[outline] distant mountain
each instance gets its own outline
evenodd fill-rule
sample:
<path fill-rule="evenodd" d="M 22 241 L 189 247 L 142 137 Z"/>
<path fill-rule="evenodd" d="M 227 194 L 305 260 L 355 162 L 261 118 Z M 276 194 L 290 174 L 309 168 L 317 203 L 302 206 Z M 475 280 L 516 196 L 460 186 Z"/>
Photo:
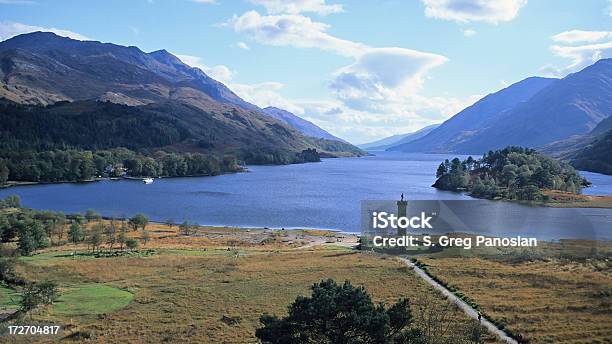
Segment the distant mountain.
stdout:
<path fill-rule="evenodd" d="M 488 95 L 455 115 L 423 137 L 404 144 L 392 146 L 390 150 L 413 152 L 432 152 L 436 153 L 449 152 L 461 152 L 457 145 L 468 141 L 480 131 L 492 125 L 502 117 L 504 113 L 512 109 L 519 104 L 528 100 L 537 93 L 551 84 L 555 84 L 559 80 L 550 78 L 530 77 L 497 92 Z M 488 149 L 467 152 L 480 154 Z"/>
<path fill-rule="evenodd" d="M 422 128 L 414 132 L 403 134 L 394 135 L 389 137 L 384 138 L 376 141 L 359 145 L 357 146 L 366 150 L 385 150 L 393 146 L 397 145 L 411 142 L 424 136 L 439 126 L 441 124 L 434 124 Z"/>
<path fill-rule="evenodd" d="M 482 151 L 482 148 L 493 149 L 510 145 L 520 145 L 532 147 L 538 147 L 576 135 L 586 134 L 595 128 L 597 124 L 612 114 L 612 59 L 601 60 L 577 73 L 571 74 L 537 93 L 529 101 L 520 104 L 510 111 L 506 113 L 495 123 L 473 137 L 467 142 L 455 146 L 456 150 L 466 152 Z"/>
<path fill-rule="evenodd" d="M 290 112 L 285 110 L 274 107 L 267 107 L 262 110 L 267 115 L 276 119 L 282 121 L 301 132 L 304 135 L 312 137 L 345 142 L 347 142 L 329 133 L 311 122 L 301 118 Z"/>
<path fill-rule="evenodd" d="M 161 120 L 161 123 L 149 123 L 154 129 L 164 133 L 181 132 L 179 136 L 172 134 L 165 148 L 180 151 L 200 151 L 218 155 L 232 154 L 249 162 L 284 162 L 283 156 L 289 156 L 311 147 L 331 156 L 362 154 L 360 150 L 349 144 L 306 137 L 294 128 L 263 113 L 260 108 L 243 100 L 223 84 L 211 78 L 199 69 L 190 67 L 165 50 L 146 53 L 137 48 L 93 41 L 79 41 L 46 32 L 37 32 L 22 35 L 0 42 L 0 97 L 14 103 L 36 106 L 32 108 L 19 108 L 14 112 L 32 116 L 37 112 L 57 116 L 57 123 L 51 118 L 43 119 L 56 130 L 62 129 L 51 125 L 61 123 L 68 127 L 80 128 L 79 122 L 88 119 L 92 120 L 101 114 L 101 122 L 93 121 L 90 127 L 109 131 L 114 130 L 120 138 L 142 125 L 141 121 Z M 28 130 L 17 122 L 1 134 L 16 140 L 22 140 L 23 134 L 9 131 Z M 52 111 L 40 111 L 39 107 L 60 101 L 70 101 L 74 104 L 60 104 Z M 106 105 L 95 100 L 129 105 L 125 108 Z M 47 136 L 43 127 L 34 132 Z M 143 146 L 149 149 L 159 148 L 150 143 Z M 63 134 L 79 136 L 79 131 Z M 56 133 L 63 140 L 71 140 Z M 105 131 L 98 135 L 106 138 Z M 119 113 L 125 118 L 116 118 Z M 40 142 L 49 142 L 40 137 Z M 120 142 L 119 138 L 109 142 Z M 130 143 L 121 141 L 122 146 Z"/>
<path fill-rule="evenodd" d="M 406 145 L 396 147 L 396 149 L 406 151 L 467 153 L 476 154 L 512 145 L 531 147 L 542 147 L 557 141 L 568 139 L 574 136 L 587 134 L 612 113 L 612 59 L 603 59 L 576 73 L 571 74 L 560 80 L 537 78 L 529 78 L 498 92 L 488 96 L 454 116 L 428 135 Z"/>

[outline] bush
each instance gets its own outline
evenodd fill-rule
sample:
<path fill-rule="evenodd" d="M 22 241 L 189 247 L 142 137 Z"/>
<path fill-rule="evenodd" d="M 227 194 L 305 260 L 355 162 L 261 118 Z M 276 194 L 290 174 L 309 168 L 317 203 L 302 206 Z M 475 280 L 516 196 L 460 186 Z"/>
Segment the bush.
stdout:
<path fill-rule="evenodd" d="M 402 299 L 387 309 L 382 305 L 375 305 L 366 291 L 362 288 L 353 287 L 348 281 L 341 285 L 330 279 L 313 284 L 312 288 L 312 297 L 299 296 L 289 307 L 288 315 L 283 318 L 265 314 L 259 319 L 264 326 L 256 330 L 256 336 L 264 343 L 387 343 L 403 342 L 410 343 L 423 337 L 419 331 L 410 328 L 413 319 L 408 299 Z"/>

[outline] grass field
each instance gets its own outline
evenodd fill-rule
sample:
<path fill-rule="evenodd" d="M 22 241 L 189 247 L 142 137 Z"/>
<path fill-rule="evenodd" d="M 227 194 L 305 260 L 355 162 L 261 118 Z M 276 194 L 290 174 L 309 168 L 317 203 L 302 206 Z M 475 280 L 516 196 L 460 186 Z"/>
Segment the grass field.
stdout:
<path fill-rule="evenodd" d="M 394 257 L 353 250 L 347 246 L 355 242 L 355 238 L 337 233 L 321 231 L 280 231 L 203 227 L 191 236 L 180 235 L 177 229 L 154 223 L 149 226 L 151 240 L 145 248 L 113 257 L 95 257 L 84 244 L 54 247 L 29 257 L 21 257 L 16 271 L 30 281 L 54 280 L 59 284 L 60 298 L 52 305 L 43 307 L 32 313 L 32 322 L 64 325 L 64 335 L 78 341 L 115 342 L 243 343 L 256 341 L 254 334 L 262 313 L 285 314 L 288 305 L 299 295 L 308 295 L 310 285 L 323 279 L 349 280 L 355 285 L 364 286 L 376 302 L 393 303 L 402 297 L 410 298 L 418 326 L 432 332 L 446 331 L 444 335 L 464 335 L 469 329 L 470 319 L 453 307 L 411 270 Z M 612 243 L 565 240 L 558 243 L 544 243 L 536 250 L 506 250 L 491 248 L 474 250 L 448 249 L 438 253 L 417 255 L 418 260 L 427 264 L 428 271 L 476 302 L 487 316 L 503 323 L 515 333 L 521 333 L 534 343 L 612 343 L 611 305 L 612 285 L 610 256 Z M 433 314 L 445 314 L 449 328 L 428 328 Z M 0 303 L 15 308 L 17 298 L 7 299 L 6 295 L 17 296 L 11 289 L 0 288 Z M 10 343 L 52 342 L 61 338 L 19 338 L 11 338 Z M 128 232 L 129 236 L 138 238 L 142 232 Z M 497 341 L 489 335 L 485 342 L 492 343 Z"/>
<path fill-rule="evenodd" d="M 609 257 L 610 244 L 605 245 L 603 254 L 599 256 L 593 253 L 594 247 L 592 242 L 580 241 L 579 240 L 546 245 L 541 249 L 532 252 L 531 258 L 518 260 L 519 255 L 494 255 L 489 252 L 483 257 L 473 256 L 456 256 L 446 253 L 434 254 L 427 257 L 418 257 L 419 261 L 426 264 L 429 272 L 460 291 L 479 305 L 482 311 L 493 318 L 501 321 L 514 332 L 521 333 L 533 343 L 612 343 L 612 272 Z"/>
<path fill-rule="evenodd" d="M 50 313 L 63 316 L 73 316 L 99 314 L 107 314 L 125 307 L 133 300 L 133 294 L 127 291 L 116 288 L 103 284 L 87 284 L 85 285 L 75 286 L 68 289 L 63 292 L 50 309 Z"/>
<path fill-rule="evenodd" d="M 445 335 L 464 335 L 472 322 L 418 277 L 405 265 L 394 258 L 354 251 L 346 247 L 328 245 L 296 248 L 291 244 L 279 245 L 287 237 L 296 238 L 295 233 L 274 235 L 279 237 L 265 245 L 251 243 L 245 236 L 239 239 L 246 243 L 239 247 L 222 246 L 228 242 L 227 233 L 242 233 L 227 229 L 203 229 L 214 234 L 207 237 L 194 236 L 191 243 L 187 237 L 171 236 L 171 231 L 156 225 L 151 242 L 146 246 L 155 252 L 145 256 L 133 254 L 109 258 L 95 258 L 84 254 L 80 245 L 75 259 L 71 255 L 74 249 L 71 245 L 22 259 L 17 271 L 28 280 L 53 280 L 59 283 L 60 297 L 53 305 L 44 307 L 32 313 L 33 322 L 65 325 L 64 335 L 80 341 L 87 337 L 93 342 L 118 342 L 245 343 L 257 341 L 254 335 L 262 313 L 285 314 L 288 305 L 299 295 L 309 295 L 309 286 L 323 279 L 332 278 L 338 281 L 350 280 L 354 285 L 364 286 L 376 302 L 393 303 L 402 297 L 410 297 L 413 307 L 413 312 L 422 326 L 426 326 L 437 309 L 449 320 Z M 11 342 L 31 343 L 33 338 L 11 338 Z M 59 339 L 36 337 L 35 342 L 51 342 Z M 298 235 L 319 235 L 324 234 L 303 232 Z M 242 234 L 249 236 L 260 235 L 251 231 Z M 487 343 L 496 343 L 495 339 L 488 336 Z"/>
<path fill-rule="evenodd" d="M 10 310 L 19 308 L 19 303 L 21 299 L 21 295 L 14 290 L 0 285 L 0 310 Z"/>

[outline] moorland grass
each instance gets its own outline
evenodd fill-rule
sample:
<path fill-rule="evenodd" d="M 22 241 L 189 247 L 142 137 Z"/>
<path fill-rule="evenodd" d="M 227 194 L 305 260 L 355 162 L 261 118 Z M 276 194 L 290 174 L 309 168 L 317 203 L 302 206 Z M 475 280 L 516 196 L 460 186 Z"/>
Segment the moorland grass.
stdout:
<path fill-rule="evenodd" d="M 448 304 L 435 290 L 424 282 L 402 263 L 393 258 L 329 247 L 287 250 L 254 248 L 241 249 L 242 255 L 236 255 L 231 251 L 220 251 L 209 247 L 205 252 L 213 251 L 217 254 L 187 254 L 182 250 L 177 251 L 160 249 L 158 254 L 146 257 L 128 256 L 112 258 L 81 260 L 58 259 L 49 261 L 49 265 L 39 266 L 26 261 L 20 266 L 20 272 L 29 279 L 39 280 L 53 279 L 59 282 L 62 295 L 56 305 L 41 309 L 33 315 L 36 321 L 69 325 L 66 335 L 77 332 L 88 333 L 98 342 L 133 342 L 234 343 L 256 342 L 255 329 L 260 326 L 259 317 L 265 313 L 286 315 L 287 307 L 298 295 L 310 295 L 309 286 L 323 279 L 333 278 L 339 281 L 350 280 L 355 285 L 364 286 L 376 302 L 393 303 L 402 297 L 409 297 L 413 305 L 413 312 L 418 319 L 426 317 L 421 311 Z M 107 303 L 114 302 L 111 294 L 86 306 L 84 300 L 91 294 L 83 289 L 77 294 L 70 296 L 71 285 L 100 286 L 95 282 L 132 292 L 134 300 L 125 307 L 111 311 L 101 311 L 105 316 L 77 316 L 68 314 L 90 313 Z M 452 331 L 463 334 L 470 319 L 457 309 L 450 308 L 447 312 L 454 320 Z M 61 311 L 71 303 L 72 313 Z M 495 339 L 488 337 L 487 342 L 494 343 Z M 23 343 L 28 341 L 24 338 L 16 338 Z"/>
<path fill-rule="evenodd" d="M 428 272 L 475 302 L 485 314 L 515 333 L 520 333 L 532 343 L 612 343 L 612 323 L 609 318 L 612 313 L 612 279 L 609 262 L 581 261 L 557 259 L 550 259 L 518 261 L 500 259 L 472 257 L 418 257 L 419 261 L 426 264 Z"/>

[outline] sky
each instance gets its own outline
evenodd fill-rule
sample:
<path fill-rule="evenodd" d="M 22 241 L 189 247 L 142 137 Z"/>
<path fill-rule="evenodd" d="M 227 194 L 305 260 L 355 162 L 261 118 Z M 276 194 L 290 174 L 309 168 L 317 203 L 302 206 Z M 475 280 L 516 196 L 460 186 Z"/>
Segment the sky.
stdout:
<path fill-rule="evenodd" d="M 244 99 L 262 107 L 274 106 L 288 110 L 353 143 L 363 143 L 388 136 L 414 131 L 427 125 L 442 122 L 484 96 L 530 76 L 561 77 L 579 70 L 601 58 L 612 57 L 612 0 L 244 0 L 126 0 L 88 1 L 0 0 L 0 41 L 30 31 L 48 31 L 82 40 L 94 40 L 138 47 L 145 52 L 165 49 L 222 82 Z"/>

